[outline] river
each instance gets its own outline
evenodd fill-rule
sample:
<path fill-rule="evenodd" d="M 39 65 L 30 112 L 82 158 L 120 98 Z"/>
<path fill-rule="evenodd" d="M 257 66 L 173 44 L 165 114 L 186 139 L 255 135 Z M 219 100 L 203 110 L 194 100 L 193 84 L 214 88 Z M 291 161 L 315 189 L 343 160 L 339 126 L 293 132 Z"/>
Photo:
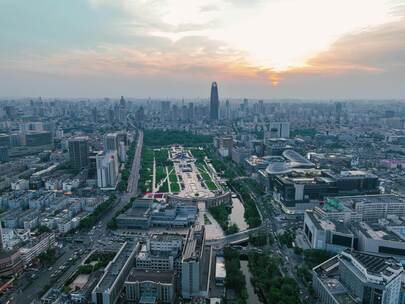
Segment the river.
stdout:
<path fill-rule="evenodd" d="M 251 278 L 252 276 L 249 269 L 248 265 L 248 261 L 244 260 L 240 260 L 241 271 L 245 277 L 247 293 L 248 295 L 247 303 L 252 304 L 262 304 L 258 297 L 254 291 L 254 288 L 251 282 Z"/>
<path fill-rule="evenodd" d="M 238 226 L 240 231 L 247 230 L 248 226 L 244 218 L 244 212 L 245 210 L 243 205 L 237 196 L 236 198 L 232 198 L 232 210 L 230 216 L 230 223 L 234 223 Z"/>

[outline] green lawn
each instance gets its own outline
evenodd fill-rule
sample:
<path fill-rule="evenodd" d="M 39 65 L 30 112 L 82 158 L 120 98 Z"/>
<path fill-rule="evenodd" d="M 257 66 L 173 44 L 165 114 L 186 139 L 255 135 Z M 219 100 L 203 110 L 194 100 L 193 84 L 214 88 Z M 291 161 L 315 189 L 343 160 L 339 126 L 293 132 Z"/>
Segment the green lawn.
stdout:
<path fill-rule="evenodd" d="M 160 186 L 159 192 L 168 192 L 169 190 L 168 185 L 168 181 L 166 180 L 161 187 Z"/>
<path fill-rule="evenodd" d="M 218 188 L 214 182 L 213 182 L 204 165 L 198 165 L 197 167 L 204 182 L 207 187 L 210 191 L 218 190 Z"/>
<path fill-rule="evenodd" d="M 140 177 L 139 182 L 138 184 L 141 191 L 142 192 L 146 192 L 151 191 L 152 170 L 153 166 L 153 150 L 149 148 L 145 147 L 142 150 L 141 164 L 140 173 Z"/>
<path fill-rule="evenodd" d="M 157 187 L 161 182 L 163 180 L 166 178 L 166 172 L 165 167 L 161 166 L 157 166 L 156 169 L 156 178 L 155 182 Z"/>
<path fill-rule="evenodd" d="M 180 187 L 178 183 L 178 178 L 176 174 L 174 166 L 173 166 L 169 169 L 170 175 L 169 173 L 169 178 L 171 190 L 173 192 L 180 192 Z"/>
<path fill-rule="evenodd" d="M 175 183 L 171 183 L 171 191 L 174 192 L 180 192 L 180 187 L 178 183 L 177 182 Z"/>
<path fill-rule="evenodd" d="M 145 145 L 142 152 L 141 164 L 142 164 L 140 171 L 141 177 L 138 183 L 142 192 L 152 191 L 153 163 L 154 159 L 156 164 L 155 181 L 155 186 L 159 186 L 162 181 L 166 179 L 167 175 L 166 166 L 169 173 L 168 179 L 163 183 L 158 191 L 161 192 L 169 192 L 169 181 L 170 183 L 170 188 L 172 192 L 181 192 L 181 187 L 172 162 L 168 160 L 168 148 L 162 148 L 154 149 Z M 191 148 L 190 151 L 197 160 L 197 168 L 201 176 L 203 182 L 210 191 L 215 191 L 219 188 L 212 179 L 207 168 L 203 163 L 203 159 L 206 155 L 206 151 L 195 148 Z"/>
<path fill-rule="evenodd" d="M 218 190 L 217 186 L 211 181 L 204 181 L 207 187 L 210 191 L 217 190 Z"/>

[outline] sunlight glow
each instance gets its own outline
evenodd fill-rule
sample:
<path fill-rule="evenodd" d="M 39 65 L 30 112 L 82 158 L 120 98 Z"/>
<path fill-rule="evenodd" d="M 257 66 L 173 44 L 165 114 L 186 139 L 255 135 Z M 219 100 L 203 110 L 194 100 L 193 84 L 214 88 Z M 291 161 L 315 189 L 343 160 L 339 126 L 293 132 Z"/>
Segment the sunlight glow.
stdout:
<path fill-rule="evenodd" d="M 247 62 L 257 67 L 279 72 L 305 67 L 309 59 L 324 51 L 328 50 L 332 43 L 345 34 L 365 30 L 369 28 L 397 20 L 399 18 L 391 15 L 391 2 L 380 0 L 341 0 L 337 1 L 327 0 L 303 0 L 263 1 L 256 5 L 241 8 L 224 1 L 200 1 L 168 0 L 162 11 L 162 20 L 172 26 L 177 26 L 194 24 L 201 25 L 207 24 L 206 28 L 186 31 L 166 32 L 161 30 L 152 32 L 153 35 L 166 37 L 174 41 L 191 36 L 204 36 L 210 39 L 224 43 L 231 49 L 238 50 L 245 55 Z M 212 10 L 204 10 L 203 7 L 212 7 Z"/>

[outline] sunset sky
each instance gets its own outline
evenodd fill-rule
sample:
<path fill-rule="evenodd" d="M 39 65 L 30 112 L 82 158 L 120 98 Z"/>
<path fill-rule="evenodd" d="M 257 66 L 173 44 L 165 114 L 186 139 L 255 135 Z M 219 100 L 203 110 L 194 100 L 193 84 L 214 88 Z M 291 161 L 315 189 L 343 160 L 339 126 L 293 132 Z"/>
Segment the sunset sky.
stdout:
<path fill-rule="evenodd" d="M 0 96 L 7 97 L 33 96 L 66 97 L 97 97 L 125 95 L 131 97 L 181 98 L 208 97 L 211 81 L 218 82 L 221 97 L 283 98 L 405 98 L 405 1 L 363 0 L 139 0 L 0 0 Z"/>

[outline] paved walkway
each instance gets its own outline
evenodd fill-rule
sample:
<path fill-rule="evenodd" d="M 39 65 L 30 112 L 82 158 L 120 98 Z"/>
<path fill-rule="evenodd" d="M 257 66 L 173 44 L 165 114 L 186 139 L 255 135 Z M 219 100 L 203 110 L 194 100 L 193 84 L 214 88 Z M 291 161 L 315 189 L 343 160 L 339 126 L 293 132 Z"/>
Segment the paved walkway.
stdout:
<path fill-rule="evenodd" d="M 200 224 L 204 224 L 204 216 L 205 214 L 211 223 L 212 224 L 205 224 L 206 234 L 206 239 L 209 240 L 215 239 L 222 238 L 225 236 L 224 232 L 221 227 L 218 223 L 213 217 L 206 209 L 205 202 L 199 202 L 198 205 L 198 209 L 199 211 L 198 216 L 198 220 Z"/>

